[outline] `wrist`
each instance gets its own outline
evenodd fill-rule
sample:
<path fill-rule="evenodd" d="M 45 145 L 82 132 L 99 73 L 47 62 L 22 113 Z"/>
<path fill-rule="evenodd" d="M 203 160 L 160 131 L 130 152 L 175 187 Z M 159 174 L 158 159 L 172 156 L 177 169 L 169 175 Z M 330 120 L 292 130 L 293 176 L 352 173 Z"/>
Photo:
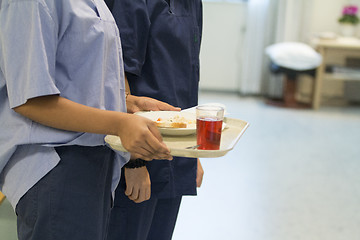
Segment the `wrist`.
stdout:
<path fill-rule="evenodd" d="M 123 166 L 126 168 L 132 169 L 137 168 L 143 167 L 146 166 L 146 161 L 142 159 L 138 158 L 137 159 L 131 160 Z"/>
<path fill-rule="evenodd" d="M 110 126 L 111 126 L 111 133 L 108 134 L 113 135 L 115 135 L 121 137 L 125 130 L 126 130 L 127 122 L 130 121 L 131 117 L 132 117 L 131 114 L 126 113 L 122 112 L 112 111 L 113 114 L 110 121 L 112 121 L 107 125 Z"/>

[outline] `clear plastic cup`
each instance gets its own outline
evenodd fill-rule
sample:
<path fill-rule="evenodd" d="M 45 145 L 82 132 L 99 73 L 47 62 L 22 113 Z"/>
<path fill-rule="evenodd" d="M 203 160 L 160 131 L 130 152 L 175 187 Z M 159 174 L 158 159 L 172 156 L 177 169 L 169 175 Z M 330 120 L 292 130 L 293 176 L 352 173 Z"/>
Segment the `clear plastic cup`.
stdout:
<path fill-rule="evenodd" d="M 219 106 L 209 105 L 201 105 L 196 107 L 197 131 L 197 144 L 200 146 L 196 149 L 207 150 L 219 150 L 220 146 L 222 130 L 222 126 L 224 115 L 224 108 Z"/>

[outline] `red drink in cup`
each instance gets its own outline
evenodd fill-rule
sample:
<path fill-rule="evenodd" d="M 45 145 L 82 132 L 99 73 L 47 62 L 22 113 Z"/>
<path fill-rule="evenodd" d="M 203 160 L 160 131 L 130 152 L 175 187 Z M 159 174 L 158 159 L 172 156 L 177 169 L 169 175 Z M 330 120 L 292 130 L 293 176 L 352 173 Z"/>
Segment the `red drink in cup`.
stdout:
<path fill-rule="evenodd" d="M 211 106 L 206 105 L 202 106 L 197 106 L 197 144 L 200 145 L 197 149 L 206 150 L 219 150 L 220 148 L 221 135 L 222 131 L 222 127 L 224 108 L 217 106 Z"/>
<path fill-rule="evenodd" d="M 200 145 L 197 149 L 215 150 L 219 150 L 220 146 L 221 135 L 222 129 L 222 123 L 223 121 L 216 118 L 211 118 L 207 117 L 209 118 L 201 118 L 197 119 L 197 144 Z"/>

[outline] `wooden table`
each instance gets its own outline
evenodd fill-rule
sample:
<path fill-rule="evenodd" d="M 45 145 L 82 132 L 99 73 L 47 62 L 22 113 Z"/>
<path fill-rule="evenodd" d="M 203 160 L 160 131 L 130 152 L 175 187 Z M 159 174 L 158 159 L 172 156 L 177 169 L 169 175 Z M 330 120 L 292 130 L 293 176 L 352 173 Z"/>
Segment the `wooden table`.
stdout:
<path fill-rule="evenodd" d="M 360 81 L 360 77 L 354 77 L 353 75 L 333 73 L 326 73 L 326 65 L 333 65 L 344 66 L 345 64 L 346 58 L 356 58 L 360 59 L 360 39 L 354 38 L 337 38 L 335 39 L 314 39 L 311 43 L 316 50 L 322 55 L 323 59 L 322 63 L 317 69 L 314 85 L 312 105 L 313 109 L 319 109 L 321 102 L 321 92 L 324 80 L 349 81 Z"/>

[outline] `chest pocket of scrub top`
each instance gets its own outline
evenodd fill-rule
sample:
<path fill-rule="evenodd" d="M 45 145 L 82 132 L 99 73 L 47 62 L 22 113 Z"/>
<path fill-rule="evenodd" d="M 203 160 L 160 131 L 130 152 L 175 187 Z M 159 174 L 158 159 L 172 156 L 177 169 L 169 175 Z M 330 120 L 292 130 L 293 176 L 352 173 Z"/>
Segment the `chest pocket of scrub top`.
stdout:
<path fill-rule="evenodd" d="M 200 50 L 200 43 L 201 35 L 199 26 L 196 17 L 197 17 L 196 10 L 196 5 L 198 1 L 190 0 L 164 0 L 168 5 L 168 13 L 161 16 L 168 19 L 164 21 L 169 21 L 169 31 L 176 31 L 178 32 L 173 34 L 181 34 L 183 39 L 188 38 L 188 44 L 190 44 L 192 48 L 192 58 L 193 64 L 198 64 L 198 57 L 199 59 L 198 53 Z M 176 24 L 178 27 L 174 28 L 171 24 Z M 175 21 L 175 23 L 172 22 Z"/>
<path fill-rule="evenodd" d="M 106 21 L 112 22 L 113 20 L 112 14 L 111 13 L 108 9 L 105 3 L 105 1 L 101 0 L 92 0 L 95 6 L 95 10 L 98 16 L 101 20 Z"/>
<path fill-rule="evenodd" d="M 200 28 L 197 18 L 197 8 L 198 0 L 160 0 L 167 5 L 168 11 L 162 11 L 162 14 L 157 17 L 159 18 L 152 22 L 153 27 L 154 31 L 161 31 L 156 34 L 162 35 L 166 35 L 175 36 L 175 43 L 177 39 L 182 39 L 182 43 L 187 43 L 191 50 L 191 60 L 193 65 L 199 65 L 199 61 L 200 41 L 201 37 Z M 159 24 L 162 27 L 158 27 Z M 185 51 L 189 51 L 186 48 Z"/>
<path fill-rule="evenodd" d="M 114 110 L 114 101 L 120 101 L 117 94 L 115 97 L 111 89 L 124 89 L 123 83 L 120 82 L 119 77 L 122 71 L 121 48 L 119 33 L 115 21 L 103 0 L 87 0 L 85 6 L 84 1 L 71 1 L 75 6 L 70 18 L 64 23 L 68 23 L 61 32 L 60 40 L 58 44 L 57 61 L 57 75 L 59 76 L 56 84 L 63 96 L 82 104 L 103 109 Z"/>
<path fill-rule="evenodd" d="M 108 71 L 105 72 L 105 80 L 113 80 L 118 82 L 118 75 L 112 73 L 118 73 L 123 74 L 123 70 L 122 53 L 120 35 L 118 28 L 112 14 L 106 4 L 104 0 L 91 0 L 95 3 L 97 13 L 101 20 L 102 24 L 106 30 L 109 30 L 104 33 L 107 34 L 109 39 L 115 38 L 115 41 L 112 41 L 116 46 L 117 51 L 114 51 L 115 48 L 108 46 L 107 53 L 107 55 L 111 55 L 113 56 L 108 58 L 111 60 L 105 60 L 106 69 L 116 69 L 117 71 L 110 72 Z M 122 100 L 124 97 L 125 99 L 125 86 L 123 81 L 119 87 Z M 122 111 L 126 110 L 125 103 L 122 101 Z"/>
<path fill-rule="evenodd" d="M 181 16 L 189 16 L 191 6 L 191 2 L 190 2 L 187 0 L 162 0 L 164 1 L 168 4 L 169 8 L 169 13 L 180 17 Z"/>
<path fill-rule="evenodd" d="M 71 57 L 70 59 L 66 59 L 66 61 L 73 61 L 76 65 L 76 61 L 85 61 L 82 59 L 75 59 L 78 57 L 88 56 L 89 54 L 81 55 L 87 51 L 90 51 L 91 53 L 98 52 L 101 47 L 108 44 L 112 44 L 115 42 L 120 42 L 120 35 L 114 19 L 113 18 L 111 13 L 103 0 L 88 0 L 86 6 L 77 7 L 73 13 L 69 22 L 70 22 L 64 32 L 58 47 L 58 52 L 60 56 L 64 55 L 64 57 Z M 79 1 L 80 4 L 83 1 Z"/>
<path fill-rule="evenodd" d="M 104 0 L 92 0 L 95 5 L 95 10 L 98 16 L 101 20 L 109 25 L 115 32 L 116 36 L 120 36 L 116 23 L 113 17 Z"/>

